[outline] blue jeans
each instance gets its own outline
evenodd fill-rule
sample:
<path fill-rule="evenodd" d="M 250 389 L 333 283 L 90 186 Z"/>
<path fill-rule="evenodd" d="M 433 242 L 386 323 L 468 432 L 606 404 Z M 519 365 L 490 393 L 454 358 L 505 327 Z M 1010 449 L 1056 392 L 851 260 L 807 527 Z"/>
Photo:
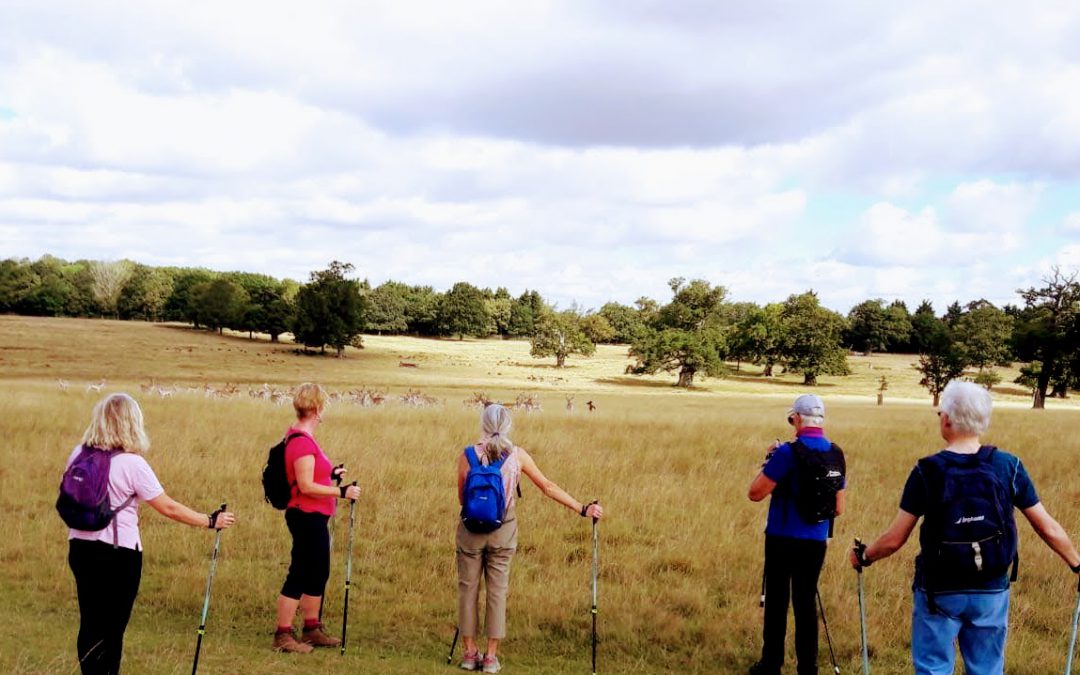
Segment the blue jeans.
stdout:
<path fill-rule="evenodd" d="M 991 592 L 940 594 L 935 597 L 938 613 L 931 613 L 927 603 L 927 595 L 916 588 L 913 601 L 912 636 L 912 658 L 916 675 L 953 675 L 955 657 L 954 642 L 958 641 L 965 668 L 966 675 L 1002 675 L 1004 668 L 1004 652 L 1006 639 L 1009 601 L 1009 590 Z"/>

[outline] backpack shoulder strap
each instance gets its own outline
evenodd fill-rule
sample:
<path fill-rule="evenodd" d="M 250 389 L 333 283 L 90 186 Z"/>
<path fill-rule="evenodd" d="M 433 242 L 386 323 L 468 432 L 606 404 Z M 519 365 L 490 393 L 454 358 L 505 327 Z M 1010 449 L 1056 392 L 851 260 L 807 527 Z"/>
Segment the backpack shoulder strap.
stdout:
<path fill-rule="evenodd" d="M 286 436 L 284 441 L 287 448 L 288 443 L 294 439 L 298 437 L 303 437 L 307 435 L 300 432 L 294 432 Z"/>
<path fill-rule="evenodd" d="M 470 445 L 465 448 L 464 454 L 469 464 L 470 470 L 476 469 L 481 465 L 474 446 Z"/>

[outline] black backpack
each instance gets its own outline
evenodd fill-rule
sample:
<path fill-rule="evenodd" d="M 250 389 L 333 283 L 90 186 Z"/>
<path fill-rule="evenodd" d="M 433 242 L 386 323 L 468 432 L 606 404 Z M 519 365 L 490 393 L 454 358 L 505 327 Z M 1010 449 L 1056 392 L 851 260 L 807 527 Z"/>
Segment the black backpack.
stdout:
<path fill-rule="evenodd" d="M 796 461 L 796 468 L 791 486 L 791 492 L 796 509 L 805 522 L 813 524 L 830 521 L 836 517 L 836 494 L 843 489 L 846 473 L 846 464 L 843 450 L 833 443 L 827 451 L 812 451 L 798 439 L 789 444 Z"/>
<path fill-rule="evenodd" d="M 1004 485 L 992 468 L 992 458 L 997 448 L 983 445 L 976 454 L 964 457 L 934 455 L 919 460 L 918 465 L 927 489 L 927 507 L 920 536 L 922 578 L 929 593 L 997 578 L 1013 567 L 1011 580 L 1015 581 L 1018 561 L 1017 531 L 1013 511 L 1013 495 L 1009 486 Z"/>
<path fill-rule="evenodd" d="M 285 462 L 285 449 L 290 440 L 305 435 L 301 433 L 294 433 L 287 436 L 269 450 L 267 461 L 262 474 L 262 482 L 264 490 L 264 499 L 276 509 L 285 510 L 292 496 L 292 487 L 287 476 Z"/>

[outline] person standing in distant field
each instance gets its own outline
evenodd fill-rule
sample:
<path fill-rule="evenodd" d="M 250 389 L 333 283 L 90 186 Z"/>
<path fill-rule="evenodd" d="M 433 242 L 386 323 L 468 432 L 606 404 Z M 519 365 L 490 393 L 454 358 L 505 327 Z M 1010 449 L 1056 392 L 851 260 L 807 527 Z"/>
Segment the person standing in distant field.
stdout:
<path fill-rule="evenodd" d="M 1080 556 L 1065 531 L 1041 504 L 1028 473 L 1017 457 L 992 446 L 982 446 L 979 438 L 989 427 L 993 402 L 988 392 L 976 383 L 953 380 L 943 390 L 938 411 L 940 433 L 948 447 L 919 461 L 910 473 L 901 496 L 899 512 L 887 530 L 865 550 L 852 550 L 851 565 L 857 569 L 892 555 L 905 544 L 921 516 L 920 551 L 915 563 L 911 644 L 914 669 L 917 675 L 950 675 L 954 672 L 955 645 L 958 641 L 966 672 L 972 675 L 999 675 L 1004 672 L 1010 581 L 1014 580 L 1018 561 L 1017 535 L 1013 509 L 1018 507 L 1038 535 L 1076 572 L 1080 572 Z"/>
<path fill-rule="evenodd" d="M 766 462 L 750 486 L 748 498 L 756 503 L 771 495 L 765 537 L 764 583 L 765 593 L 763 645 L 760 660 L 750 668 L 751 675 L 779 675 L 783 662 L 789 599 L 794 611 L 797 670 L 798 675 L 817 674 L 818 634 L 816 599 L 818 578 L 823 565 L 832 519 L 843 512 L 846 468 L 842 451 L 827 438 L 823 430 L 825 407 L 819 396 L 807 394 L 798 397 L 789 411 L 787 421 L 795 428 L 796 440 L 770 446 Z"/>
<path fill-rule="evenodd" d="M 234 513 L 216 511 L 208 515 L 193 510 L 168 497 L 142 453 L 149 449 L 149 440 L 144 428 L 142 412 L 136 401 L 125 393 L 108 395 L 94 407 L 91 422 L 83 436 L 81 444 L 72 451 L 66 463 L 68 468 L 86 453 L 116 452 L 108 463 L 107 491 L 110 508 L 115 509 L 112 522 L 102 530 L 92 531 L 69 529 L 68 561 L 76 582 L 80 617 L 77 652 L 83 675 L 111 675 L 119 672 L 123 647 L 123 638 L 140 585 L 142 569 L 142 547 L 138 523 L 138 503 L 145 502 L 167 518 L 192 526 L 213 529 L 226 529 L 235 523 Z"/>
<path fill-rule="evenodd" d="M 499 644 L 506 634 L 506 602 L 508 591 L 510 564 L 517 547 L 517 526 L 514 495 L 522 472 L 547 496 L 583 517 L 602 518 L 604 511 L 599 503 L 585 504 L 576 500 L 542 473 L 528 453 L 523 449 L 515 446 L 509 437 L 511 418 L 509 411 L 499 404 L 488 404 L 481 414 L 482 440 L 459 455 L 457 465 L 458 504 L 463 504 L 467 477 L 473 464 L 488 466 L 499 461 L 505 499 L 505 508 L 501 526 L 487 534 L 469 531 L 464 520 L 459 520 L 456 536 L 456 556 L 458 575 L 458 626 L 462 637 L 464 652 L 461 668 L 470 671 L 481 670 L 485 673 L 498 673 L 501 668 L 497 655 Z M 485 581 L 487 642 L 486 652 L 482 654 L 476 642 L 480 581 L 482 575 Z"/>
<path fill-rule="evenodd" d="M 292 403 L 299 421 L 286 431 L 285 463 L 287 480 L 292 488 L 292 496 L 285 510 L 285 521 L 292 537 L 291 564 L 277 600 L 277 620 L 273 646 L 276 651 L 300 653 L 309 653 L 316 647 L 333 647 L 341 645 L 340 640 L 326 634 L 319 618 L 324 592 L 330 569 L 330 545 L 328 524 L 335 511 L 337 498 L 355 500 L 361 495 L 358 486 L 334 487 L 333 480 L 346 472 L 343 468 L 334 467 L 314 438 L 328 400 L 325 390 L 319 384 L 305 383 L 298 388 Z M 301 640 L 296 639 L 292 623 L 299 608 L 304 622 Z"/>

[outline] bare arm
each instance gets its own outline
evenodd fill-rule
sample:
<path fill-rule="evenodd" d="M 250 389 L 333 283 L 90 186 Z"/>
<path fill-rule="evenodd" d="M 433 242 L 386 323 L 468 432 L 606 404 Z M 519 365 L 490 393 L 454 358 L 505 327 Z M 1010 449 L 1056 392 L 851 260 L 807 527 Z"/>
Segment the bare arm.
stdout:
<path fill-rule="evenodd" d="M 846 504 L 846 490 L 842 489 L 836 493 L 835 510 L 837 516 L 842 514 L 845 508 Z"/>
<path fill-rule="evenodd" d="M 457 480 L 459 505 L 463 505 L 463 491 L 469 468 L 468 461 L 463 453 L 458 456 L 457 469 Z"/>
<path fill-rule="evenodd" d="M 311 455 L 304 455 L 295 460 L 293 465 L 298 489 L 303 495 L 311 497 L 331 497 L 338 498 L 343 497 L 339 487 L 318 484 L 314 480 L 315 457 Z M 346 488 L 345 498 L 356 500 L 360 494 L 359 487 L 353 485 Z"/>
<path fill-rule="evenodd" d="M 565 506 L 579 515 L 584 505 L 571 496 L 555 483 L 546 477 L 539 469 L 529 454 L 524 449 L 519 449 L 519 456 L 522 470 L 529 479 L 542 491 L 544 495 Z M 597 519 L 603 517 L 603 508 L 598 504 L 593 504 L 588 506 L 587 515 Z"/>
<path fill-rule="evenodd" d="M 1080 556 L 1064 529 L 1048 512 L 1040 503 L 1021 511 L 1040 538 L 1072 568 L 1080 564 Z"/>
<path fill-rule="evenodd" d="M 918 517 L 900 509 L 890 526 L 865 550 L 864 557 L 867 562 L 871 562 L 885 558 L 893 554 L 905 544 L 918 521 Z M 851 551 L 851 560 L 853 567 L 860 567 L 853 550 Z"/>
<path fill-rule="evenodd" d="M 146 502 L 156 511 L 170 519 L 189 525 L 197 527 L 210 527 L 209 514 L 198 512 L 174 500 L 166 494 L 163 493 L 157 497 Z M 226 511 L 218 515 L 215 525 L 217 529 L 225 529 L 231 526 L 235 521 L 234 514 Z"/>
<path fill-rule="evenodd" d="M 759 502 L 772 493 L 778 483 L 769 478 L 761 471 L 755 478 L 751 484 L 748 494 L 748 498 L 754 502 Z"/>

